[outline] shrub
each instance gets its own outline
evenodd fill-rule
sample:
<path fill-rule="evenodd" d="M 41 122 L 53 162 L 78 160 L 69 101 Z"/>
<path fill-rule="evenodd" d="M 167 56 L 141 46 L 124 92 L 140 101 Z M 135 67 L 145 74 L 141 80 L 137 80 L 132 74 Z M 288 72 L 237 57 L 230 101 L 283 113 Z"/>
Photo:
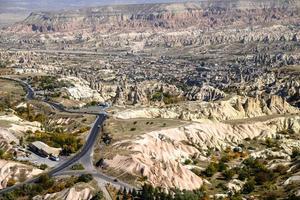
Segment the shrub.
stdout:
<path fill-rule="evenodd" d="M 228 167 L 228 165 L 223 162 L 219 162 L 218 165 L 218 171 L 221 172 L 227 169 Z"/>
<path fill-rule="evenodd" d="M 129 130 L 131 131 L 135 131 L 137 129 L 134 127 Z"/>
<path fill-rule="evenodd" d="M 250 174 L 248 173 L 250 173 L 248 169 L 246 168 L 241 168 L 238 172 L 238 179 L 242 181 L 246 180 L 245 179 L 250 177 Z"/>
<path fill-rule="evenodd" d="M 16 181 L 15 179 L 11 178 L 10 178 L 7 183 L 7 187 L 11 187 L 11 186 L 15 185 Z"/>
<path fill-rule="evenodd" d="M 252 192 L 255 188 L 255 181 L 251 179 L 252 180 L 249 180 L 244 184 L 242 192 L 244 194 L 248 194 Z"/>
<path fill-rule="evenodd" d="M 261 185 L 265 183 L 266 182 L 270 181 L 274 178 L 274 174 L 272 172 L 268 171 L 261 171 L 255 174 L 255 180 L 257 184 Z"/>
<path fill-rule="evenodd" d="M 44 174 L 40 176 L 38 182 L 39 184 L 40 182 L 40 187 L 41 185 L 43 189 L 48 189 L 54 185 L 54 180 L 51 178 L 50 178 L 48 174 Z"/>
<path fill-rule="evenodd" d="M 91 199 L 92 200 L 102 200 L 103 198 L 103 193 L 100 191 L 96 193 Z"/>
<path fill-rule="evenodd" d="M 206 169 L 205 168 L 204 175 L 208 177 L 212 177 L 218 170 L 218 164 L 216 163 L 212 163 L 214 162 L 210 163 Z"/>
<path fill-rule="evenodd" d="M 42 164 L 38 167 L 42 170 L 44 170 L 48 168 L 48 165 L 44 164 Z"/>
<path fill-rule="evenodd" d="M 221 159 L 221 162 L 227 163 L 228 162 L 232 159 L 231 158 L 228 154 L 224 154 Z"/>
<path fill-rule="evenodd" d="M 225 178 L 227 180 L 231 180 L 232 178 L 235 174 L 235 170 L 234 169 L 230 169 L 223 172 L 224 179 Z"/>
<path fill-rule="evenodd" d="M 87 183 L 93 180 L 93 176 L 90 174 L 83 174 L 79 176 L 77 180 L 79 182 L 83 182 Z"/>
<path fill-rule="evenodd" d="M 82 164 L 79 163 L 74 165 L 70 168 L 73 170 L 84 170 L 84 168 Z"/>
<path fill-rule="evenodd" d="M 185 165 L 188 165 L 192 163 L 193 162 L 189 159 L 186 159 L 184 162 Z"/>

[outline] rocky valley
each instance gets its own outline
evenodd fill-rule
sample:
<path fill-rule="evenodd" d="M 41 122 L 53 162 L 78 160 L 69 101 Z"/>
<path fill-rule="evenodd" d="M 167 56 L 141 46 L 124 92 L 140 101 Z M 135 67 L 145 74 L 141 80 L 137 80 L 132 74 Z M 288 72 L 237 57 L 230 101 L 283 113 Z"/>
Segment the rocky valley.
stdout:
<path fill-rule="evenodd" d="M 48 11 L 33 11 L 26 19 L 3 27 L 0 31 L 0 145 L 1 182 L 0 199 L 158 199 L 279 199 L 292 200 L 300 198 L 300 3 L 296 0 L 205 0 L 179 3 L 158 3 L 96 6 Z M 53 150 L 61 150 L 58 156 Z"/>

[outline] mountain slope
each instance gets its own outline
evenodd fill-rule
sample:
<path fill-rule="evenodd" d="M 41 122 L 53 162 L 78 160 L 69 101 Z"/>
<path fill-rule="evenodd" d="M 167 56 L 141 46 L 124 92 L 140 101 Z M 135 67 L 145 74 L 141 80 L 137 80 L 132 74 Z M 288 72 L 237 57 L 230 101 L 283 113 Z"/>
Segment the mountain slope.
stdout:
<path fill-rule="evenodd" d="M 224 26 L 233 25 L 237 26 L 242 25 L 252 25 L 266 23 L 270 23 L 277 21 L 284 23 L 295 20 L 295 17 L 299 16 L 299 9 L 300 5 L 299 1 L 277 0 L 254 1 L 238 0 L 213 1 L 210 0 L 206 1 L 181 3 L 149 4 L 116 5 L 57 12 L 34 12 L 22 22 L 10 28 L 9 30 L 41 32 L 55 32 L 88 29 L 92 31 L 106 31 L 130 29 L 135 29 L 142 30 L 146 28 L 165 29 L 195 27 L 204 28 L 216 28 Z"/>

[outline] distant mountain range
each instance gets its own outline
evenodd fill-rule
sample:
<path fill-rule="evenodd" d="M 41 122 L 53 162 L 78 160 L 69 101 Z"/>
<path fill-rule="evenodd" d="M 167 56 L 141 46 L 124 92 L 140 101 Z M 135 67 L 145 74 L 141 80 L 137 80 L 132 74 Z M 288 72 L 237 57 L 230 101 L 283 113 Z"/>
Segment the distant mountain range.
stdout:
<path fill-rule="evenodd" d="M 205 1 L 178 3 L 164 3 L 117 5 L 101 6 L 77 9 L 71 9 L 63 11 L 43 11 L 33 12 L 23 21 L 7 29 L 13 32 L 63 32 L 67 31 L 82 30 L 90 32 L 120 31 L 131 30 L 144 30 L 148 28 L 161 29 L 173 29 L 193 27 L 201 29 L 212 28 L 234 25 L 233 27 L 255 25 L 275 22 L 286 23 L 294 23 L 298 18 L 299 14 L 300 2 L 295 0 L 254 0 L 250 1 L 246 0 L 207 0 Z"/>
<path fill-rule="evenodd" d="M 72 9 L 76 8 L 89 7 L 105 5 L 116 4 L 131 4 L 150 3 L 173 2 L 182 2 L 182 0 L 108 0 L 50 0 L 0 0 L 0 27 L 11 24 L 24 19 L 32 12 L 41 11 L 55 11 L 65 9 Z"/>

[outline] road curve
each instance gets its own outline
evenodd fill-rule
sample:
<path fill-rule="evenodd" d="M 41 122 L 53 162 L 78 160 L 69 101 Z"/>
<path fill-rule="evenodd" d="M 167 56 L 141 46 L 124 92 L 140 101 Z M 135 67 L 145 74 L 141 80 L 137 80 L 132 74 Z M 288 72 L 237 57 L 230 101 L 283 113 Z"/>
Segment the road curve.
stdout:
<path fill-rule="evenodd" d="M 74 156 L 62 163 L 56 166 L 50 170 L 45 173 L 50 176 L 63 175 L 62 171 L 74 164 L 87 154 L 88 154 L 90 149 L 94 146 L 95 142 L 101 131 L 102 126 L 108 115 L 104 112 L 99 114 L 93 113 L 85 113 L 73 111 L 69 111 L 65 109 L 62 105 L 44 100 L 45 103 L 47 103 L 54 108 L 62 112 L 73 113 L 85 114 L 89 114 L 98 115 L 91 129 L 85 144 Z M 96 173 L 92 175 L 108 183 L 119 186 L 121 188 L 125 188 L 129 190 L 135 188 L 130 185 L 120 181 L 116 182 L 114 177 L 110 177 L 100 173 Z M 2 79 L 4 79 L 19 82 L 27 91 L 26 99 L 32 100 L 36 97 L 34 91 L 29 84 L 21 80 L 5 77 L 0 77 Z M 5 193 L 13 190 L 26 184 L 33 183 L 38 181 L 39 177 L 35 177 L 26 181 L 7 188 L 1 189 L 0 194 L 4 194 Z"/>

